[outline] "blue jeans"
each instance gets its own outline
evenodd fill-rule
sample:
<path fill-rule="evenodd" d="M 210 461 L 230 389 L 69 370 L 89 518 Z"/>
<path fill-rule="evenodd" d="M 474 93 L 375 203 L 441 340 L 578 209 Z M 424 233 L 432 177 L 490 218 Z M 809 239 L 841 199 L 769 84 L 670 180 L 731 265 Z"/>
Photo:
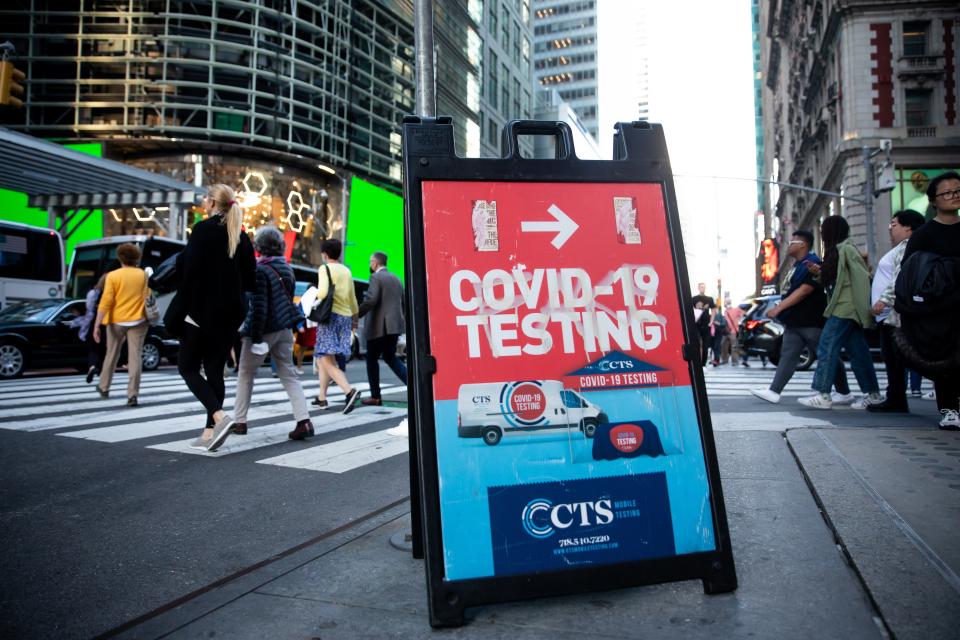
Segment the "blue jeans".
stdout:
<path fill-rule="evenodd" d="M 821 393 L 829 393 L 835 377 L 842 349 L 845 349 L 850 359 L 850 364 L 862 392 L 866 394 L 879 392 L 879 386 L 869 349 L 861 326 L 853 320 L 831 316 L 826 322 L 821 334 L 817 350 L 817 367 L 813 379 L 812 388 Z"/>

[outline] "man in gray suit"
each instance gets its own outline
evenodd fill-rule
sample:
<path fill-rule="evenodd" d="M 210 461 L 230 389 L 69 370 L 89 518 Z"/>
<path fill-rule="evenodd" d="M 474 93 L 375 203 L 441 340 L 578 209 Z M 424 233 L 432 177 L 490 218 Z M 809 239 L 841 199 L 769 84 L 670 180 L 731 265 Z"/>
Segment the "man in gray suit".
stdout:
<path fill-rule="evenodd" d="M 367 342 L 366 360 L 370 397 L 362 399 L 361 404 L 378 406 L 382 404 L 380 389 L 378 360 L 381 356 L 393 372 L 406 384 L 407 378 L 406 366 L 397 358 L 396 351 L 399 335 L 405 331 L 403 312 L 403 288 L 400 278 L 386 270 L 387 254 L 375 251 L 371 256 L 369 265 L 371 273 L 368 289 L 362 302 L 359 306 L 359 317 L 366 316 L 365 331 Z"/>

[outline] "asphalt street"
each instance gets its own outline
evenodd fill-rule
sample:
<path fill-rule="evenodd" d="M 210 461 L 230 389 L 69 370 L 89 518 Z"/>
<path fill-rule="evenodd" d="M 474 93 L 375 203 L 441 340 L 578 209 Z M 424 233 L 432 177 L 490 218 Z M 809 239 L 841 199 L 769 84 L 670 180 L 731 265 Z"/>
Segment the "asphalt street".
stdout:
<path fill-rule="evenodd" d="M 171 367 L 144 376 L 140 408 L 124 408 L 122 392 L 102 401 L 78 375 L 46 375 L 0 383 L 0 541 L 4 549 L 4 579 L 0 585 L 0 638 L 86 638 L 107 632 L 136 619 L 162 612 L 167 605 L 197 598 L 284 555 L 399 507 L 408 494 L 406 440 L 385 434 L 405 416 L 405 387 L 383 366 L 385 407 L 361 407 L 349 416 L 311 411 L 318 436 L 300 444 L 285 438 L 294 423 L 284 393 L 265 367 L 259 374 L 248 436 L 232 436 L 217 454 L 205 454 L 186 447 L 202 425 L 202 412 Z M 745 432 L 742 447 L 776 447 L 789 462 L 786 434 L 794 429 L 837 433 L 835 448 L 855 454 L 858 447 L 840 436 L 868 429 L 895 429 L 909 437 L 935 433 L 936 407 L 932 401 L 911 400 L 911 414 L 876 415 L 844 406 L 822 412 L 797 405 L 796 398 L 809 393 L 811 372 L 798 372 L 776 406 L 752 397 L 748 389 L 769 383 L 774 368 L 709 367 L 705 372 L 713 426 L 716 432 Z M 946 557 L 955 572 L 957 559 L 937 526 L 924 533 L 936 557 Z M 923 519 L 923 512 L 890 488 L 891 501 L 902 500 L 907 520 Z M 721 467 L 732 482 L 747 472 L 721 457 Z M 357 384 L 366 379 L 362 363 L 352 362 L 347 375 Z M 316 379 L 304 374 L 308 398 L 316 392 Z M 113 382 L 119 391 L 126 380 L 122 374 Z M 755 432 L 780 432 L 758 439 Z M 235 380 L 229 379 L 228 399 Z"/>

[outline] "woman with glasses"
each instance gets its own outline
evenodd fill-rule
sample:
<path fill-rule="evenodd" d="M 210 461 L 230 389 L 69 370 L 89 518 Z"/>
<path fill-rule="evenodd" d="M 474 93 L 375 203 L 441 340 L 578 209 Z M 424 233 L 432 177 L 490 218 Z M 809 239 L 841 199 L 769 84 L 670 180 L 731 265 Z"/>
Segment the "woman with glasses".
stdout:
<path fill-rule="evenodd" d="M 903 264 L 912 254 L 922 251 L 949 258 L 960 259 L 960 217 L 957 212 L 960 207 L 960 173 L 948 172 L 937 176 L 930 181 L 926 192 L 930 203 L 936 211 L 936 216 L 911 234 L 904 253 Z M 940 428 L 944 430 L 960 430 L 960 366 L 952 366 L 933 375 L 936 399 L 941 416 Z M 944 352 L 936 354 L 941 362 L 960 363 L 960 346 L 956 342 L 952 345 L 942 345 Z M 960 321 L 960 312 L 955 310 L 953 327 Z"/>

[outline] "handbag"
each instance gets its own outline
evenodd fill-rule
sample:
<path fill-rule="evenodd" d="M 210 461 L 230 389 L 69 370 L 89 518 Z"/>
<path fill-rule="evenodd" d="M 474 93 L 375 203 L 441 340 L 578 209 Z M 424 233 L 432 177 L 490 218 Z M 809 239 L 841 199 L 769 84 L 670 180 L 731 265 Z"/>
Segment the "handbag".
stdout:
<path fill-rule="evenodd" d="M 147 281 L 145 281 L 144 292 L 144 307 L 146 319 L 151 326 L 155 326 L 159 323 L 161 315 L 158 303 L 156 297 L 150 289 Z"/>
<path fill-rule="evenodd" d="M 325 324 L 329 322 L 331 318 L 334 299 L 335 288 L 328 265 L 324 265 L 328 278 L 328 290 L 324 298 L 316 301 L 308 316 L 310 320 L 319 324 Z"/>
<path fill-rule="evenodd" d="M 178 290 L 182 276 L 182 251 L 165 259 L 157 268 L 150 277 L 148 282 L 151 289 L 160 294 L 168 293 Z"/>

